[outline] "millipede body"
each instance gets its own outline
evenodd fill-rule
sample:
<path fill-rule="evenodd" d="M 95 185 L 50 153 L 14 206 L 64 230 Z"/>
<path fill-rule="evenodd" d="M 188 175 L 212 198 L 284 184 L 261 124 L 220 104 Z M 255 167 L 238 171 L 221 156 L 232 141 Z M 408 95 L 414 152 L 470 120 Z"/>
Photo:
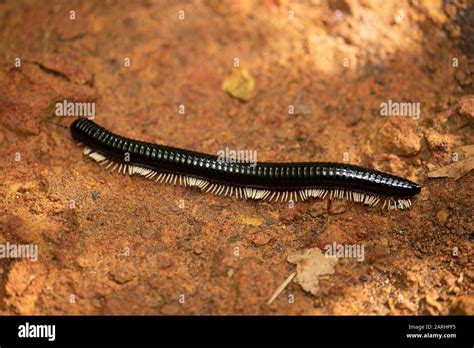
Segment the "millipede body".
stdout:
<path fill-rule="evenodd" d="M 345 199 L 374 206 L 383 201 L 383 207 L 390 209 L 406 209 L 412 206 L 410 198 L 420 192 L 421 186 L 409 180 L 382 172 L 348 164 L 318 162 L 276 163 L 265 162 L 255 163 L 224 161 L 217 156 L 134 140 L 114 134 L 86 118 L 79 118 L 71 124 L 70 129 L 72 136 L 78 144 L 84 146 L 84 153 L 106 168 L 123 174 L 140 175 L 158 182 L 170 183 L 197 187 L 206 192 L 239 198 L 268 200 L 272 201 L 305 200 L 315 198 Z"/>

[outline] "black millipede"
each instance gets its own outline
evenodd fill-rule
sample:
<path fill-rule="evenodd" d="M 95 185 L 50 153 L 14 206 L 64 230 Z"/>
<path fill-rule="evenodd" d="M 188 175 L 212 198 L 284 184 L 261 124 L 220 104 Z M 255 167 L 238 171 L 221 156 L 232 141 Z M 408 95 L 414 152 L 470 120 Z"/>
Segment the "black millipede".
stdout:
<path fill-rule="evenodd" d="M 106 168 L 123 174 L 138 175 L 163 183 L 170 183 L 199 188 L 206 192 L 239 198 L 268 200 L 269 201 L 304 201 L 310 198 L 319 198 L 323 199 L 327 196 L 333 200 L 345 199 L 373 206 L 383 201 L 383 208 L 394 209 L 409 209 L 412 204 L 410 198 L 421 192 L 421 186 L 409 180 L 386 173 L 349 164 L 318 162 L 275 163 L 265 162 L 253 163 L 224 161 L 217 156 L 139 141 L 117 135 L 109 131 L 86 118 L 79 118 L 70 125 L 71 135 L 78 144 L 84 146 L 83 152 Z"/>

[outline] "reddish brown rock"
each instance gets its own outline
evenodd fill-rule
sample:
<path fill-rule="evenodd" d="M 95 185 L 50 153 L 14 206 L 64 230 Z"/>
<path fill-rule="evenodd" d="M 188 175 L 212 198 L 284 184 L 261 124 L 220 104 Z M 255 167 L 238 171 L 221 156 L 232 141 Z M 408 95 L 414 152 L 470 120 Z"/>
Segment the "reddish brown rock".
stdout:
<path fill-rule="evenodd" d="M 450 314 L 455 315 L 467 315 L 472 316 L 474 313 L 474 295 L 471 294 L 469 295 L 460 296 L 453 305 L 450 310 Z"/>
<path fill-rule="evenodd" d="M 385 122 L 380 131 L 379 140 L 382 146 L 389 151 L 397 155 L 406 156 L 412 156 L 418 154 L 421 149 L 421 137 L 418 133 L 417 129 L 413 123 L 414 122 L 411 118 L 401 117 L 392 117 Z"/>
<path fill-rule="evenodd" d="M 254 314 L 292 315 L 359 314 L 407 315 L 469 313 L 470 267 L 472 221 L 467 215 L 472 205 L 473 176 L 470 172 L 456 180 L 449 178 L 426 179 L 430 170 L 452 162 L 451 152 L 472 143 L 472 75 L 465 49 L 469 41 L 469 21 L 463 20 L 463 1 L 428 9 L 427 2 L 406 2 L 400 17 L 398 2 L 377 0 L 322 2 L 318 7 L 302 1 L 271 0 L 243 2 L 215 1 L 197 6 L 192 2 L 114 2 L 113 6 L 92 2 L 38 2 L 21 0 L 1 2 L 0 51 L 3 55 L 0 78 L 0 241 L 33 242 L 39 247 L 39 262 L 1 258 L 0 311 L 2 315 L 31 314 L 135 314 L 139 315 Z M 203 193 L 195 189 L 160 184 L 140 178 L 111 174 L 84 157 L 66 130 L 45 121 L 69 123 L 73 119 L 58 119 L 53 115 L 56 101 L 96 101 L 96 122 L 123 136 L 214 154 L 225 147 L 258 151 L 258 161 L 343 161 L 386 171 L 424 184 L 410 211 L 389 211 L 352 204 L 334 204 L 319 200 L 289 204 L 238 200 Z M 365 245 L 366 260 L 340 259 L 333 275 L 319 283 L 319 292 L 312 296 L 292 281 L 269 307 L 265 303 L 296 266 L 285 261 L 289 255 L 335 242 Z M 252 74 L 256 84 L 251 98 L 244 104 L 222 91 L 221 83 L 237 62 Z M 380 103 L 389 100 L 421 103 L 421 118 L 380 116 Z M 425 301 L 426 289 L 436 289 Z M 179 303 L 179 294 L 185 294 L 185 304 Z M 21 58 L 21 66 L 15 67 L 16 58 Z M 460 66 L 451 66 L 456 56 Z M 460 161 L 467 157 L 458 152 Z"/>

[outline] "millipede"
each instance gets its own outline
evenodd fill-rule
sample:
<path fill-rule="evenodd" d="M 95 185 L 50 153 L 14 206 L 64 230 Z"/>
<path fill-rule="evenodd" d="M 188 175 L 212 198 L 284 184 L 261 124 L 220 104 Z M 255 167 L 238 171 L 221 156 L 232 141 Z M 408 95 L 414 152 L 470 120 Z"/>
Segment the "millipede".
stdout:
<path fill-rule="evenodd" d="M 347 200 L 375 207 L 383 202 L 382 208 L 408 210 L 412 205 L 411 198 L 421 191 L 421 185 L 400 177 L 375 170 L 348 164 L 324 162 L 293 162 L 283 163 L 263 162 L 253 163 L 224 161 L 217 156 L 166 146 L 136 140 L 120 136 L 105 129 L 91 120 L 84 118 L 78 118 L 70 126 L 71 135 L 78 145 L 83 146 L 83 153 L 97 162 L 106 169 L 123 174 L 138 175 L 157 182 L 198 188 L 204 192 L 245 199 L 264 200 L 271 202 L 280 201 L 303 201 L 313 198 L 336 200 Z"/>

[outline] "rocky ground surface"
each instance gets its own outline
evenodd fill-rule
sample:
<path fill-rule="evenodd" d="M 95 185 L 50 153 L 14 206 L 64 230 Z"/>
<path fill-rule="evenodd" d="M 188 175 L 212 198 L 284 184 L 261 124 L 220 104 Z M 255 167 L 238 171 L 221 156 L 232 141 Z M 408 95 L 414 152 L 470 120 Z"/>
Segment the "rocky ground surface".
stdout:
<path fill-rule="evenodd" d="M 164 1 L 46 2 L 42 1 L 0 1 L 0 243 L 38 245 L 38 261 L 0 257 L 0 314 L 366 314 L 419 315 L 474 314 L 473 281 L 473 193 L 472 156 L 474 107 L 473 73 L 474 69 L 474 10 L 469 1 L 294 1 L 280 0 L 178 2 Z M 211 153 L 224 148 L 257 150 L 259 161 L 344 161 L 382 170 L 425 184 L 410 211 L 383 211 L 353 204 L 314 201 L 294 204 L 238 201 L 179 187 L 160 185 L 142 178 L 110 174 L 83 156 L 66 130 L 51 123 L 69 124 L 73 119 L 55 117 L 55 103 L 63 101 L 96 102 L 96 121 L 114 132 L 133 138 Z M 296 268 L 294 255 L 335 243 L 364 245 L 365 259 L 343 258 L 328 266 L 316 287 L 304 287 L 298 274 L 269 306 L 266 302 Z M 381 102 L 419 102 L 420 117 L 381 117 Z M 430 172 L 456 163 L 455 174 L 442 178 L 429 178 Z"/>

